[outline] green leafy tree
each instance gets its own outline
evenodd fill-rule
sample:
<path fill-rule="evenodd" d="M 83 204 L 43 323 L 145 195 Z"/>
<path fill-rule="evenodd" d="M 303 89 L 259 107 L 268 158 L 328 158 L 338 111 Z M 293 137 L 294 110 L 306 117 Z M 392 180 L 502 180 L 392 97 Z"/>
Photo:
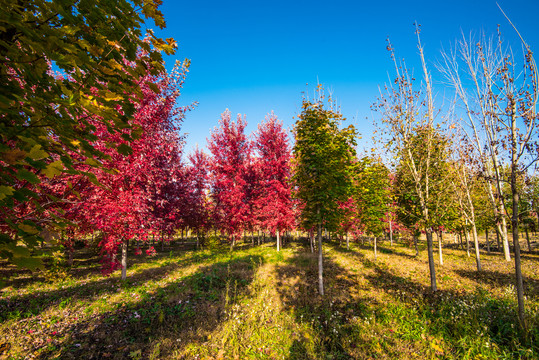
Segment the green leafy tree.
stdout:
<path fill-rule="evenodd" d="M 301 218 L 305 229 L 316 227 L 317 231 L 319 258 L 319 294 L 324 295 L 323 276 L 322 228 L 336 229 L 341 221 L 340 216 L 339 204 L 344 202 L 352 195 L 353 173 L 353 160 L 355 156 L 355 145 L 356 131 L 352 125 L 342 129 L 338 127 L 344 119 L 341 114 L 333 109 L 331 99 L 325 105 L 321 87 L 318 87 L 318 101 L 314 102 L 304 99 L 302 109 L 294 128 L 295 139 L 294 154 L 294 167 L 295 171 L 293 178 L 296 189 L 296 196 L 302 203 Z"/>
<path fill-rule="evenodd" d="M 151 69 L 154 75 L 163 71 L 161 51 L 171 55 L 176 47 L 173 39 L 162 40 L 150 33 L 143 40 L 141 29 L 145 18 L 152 19 L 160 29 L 166 25 L 158 7 L 160 1 L 133 0 L 127 1 L 89 0 L 73 1 L 51 0 L 0 0 L 0 108 L 0 207 L 13 208 L 30 202 L 39 203 L 35 219 L 46 213 L 47 206 L 62 200 L 47 193 L 39 185 L 43 174 L 51 178 L 62 173 L 77 173 L 77 165 L 82 161 L 96 167 L 105 155 L 94 147 L 96 120 L 104 125 L 110 133 L 122 132 L 122 136 L 129 142 L 138 131 L 125 131 L 135 110 L 134 104 L 142 97 L 139 80 Z M 20 221 L 16 218 L 2 218 L 0 225 L 4 229 L 0 234 L 0 256 L 10 258 L 14 255 L 22 256 L 37 243 L 44 228 L 33 220 Z M 118 152 L 126 154 L 132 150 L 126 145 L 118 146 Z M 52 219 L 51 226 L 62 219 Z M 110 143 L 109 147 L 114 148 L 119 144 Z M 156 84 L 149 84 L 157 92 Z M 49 201 L 38 201 L 45 198 Z"/>
<path fill-rule="evenodd" d="M 370 157 L 365 157 L 359 160 L 357 168 L 356 197 L 356 202 L 358 206 L 358 219 L 366 231 L 374 236 L 374 256 L 376 261 L 377 251 L 377 238 L 383 235 L 386 229 L 387 223 L 385 220 L 386 215 L 390 210 L 390 204 L 392 200 L 390 177 L 389 171 L 385 165 L 378 159 Z"/>

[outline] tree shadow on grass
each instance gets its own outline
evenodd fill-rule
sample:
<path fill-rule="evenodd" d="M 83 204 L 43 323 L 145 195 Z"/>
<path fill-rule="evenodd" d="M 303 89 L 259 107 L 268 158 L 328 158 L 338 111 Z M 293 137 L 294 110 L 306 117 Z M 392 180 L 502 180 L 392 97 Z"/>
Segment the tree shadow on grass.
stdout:
<path fill-rule="evenodd" d="M 66 259 L 62 260 L 63 265 L 60 265 L 59 270 L 64 271 L 65 275 L 73 279 L 82 279 L 93 275 L 97 275 L 101 274 L 101 258 L 98 251 L 94 248 L 88 247 L 84 247 L 75 250 L 72 267 L 67 266 Z M 6 261 L 0 261 L 0 278 L 6 287 L 20 288 L 41 282 L 46 281 L 47 277 L 43 271 L 32 271 L 10 264 Z M 151 259 L 143 253 L 142 255 L 135 255 L 136 246 L 130 246 L 128 253 L 128 266 L 131 267 L 137 264 L 158 260 L 169 257 L 171 251 L 177 254 L 178 250 L 172 245 L 167 245 L 163 251 L 159 251 L 161 247 Z M 44 264 L 46 271 L 51 268 L 50 259 L 45 258 Z"/>
<path fill-rule="evenodd" d="M 342 254 L 356 255 L 361 258 L 365 258 L 365 254 L 359 251 L 359 249 L 364 251 L 368 253 L 373 253 L 374 249 L 372 245 L 357 243 L 349 249 L 344 246 L 334 246 L 332 249 Z M 394 255 L 402 257 L 409 259 L 416 259 L 417 257 L 398 250 L 396 246 L 394 247 L 384 245 L 380 244 L 377 244 L 377 251 L 382 254 Z"/>
<path fill-rule="evenodd" d="M 452 349 L 454 356 L 459 357 L 469 354 L 470 349 L 466 345 L 465 339 L 481 334 L 488 337 L 491 342 L 496 344 L 504 352 L 513 352 L 513 356 L 527 346 L 534 347 L 537 352 L 539 345 L 532 345 L 539 335 L 536 331 L 528 337 L 528 345 L 521 345 L 522 334 L 519 329 L 516 303 L 492 296 L 485 290 L 479 287 L 473 292 L 456 289 L 445 289 L 434 292 L 429 287 L 397 275 L 380 267 L 378 264 L 370 262 L 369 266 L 375 270 L 373 274 L 365 276 L 373 288 L 381 290 L 393 296 L 399 305 L 407 308 L 403 313 L 408 314 L 401 322 L 406 324 L 412 321 L 419 322 L 425 325 L 423 332 L 427 336 L 441 336 L 457 347 Z M 476 275 L 477 271 L 455 270 L 459 276 L 468 276 L 480 282 L 489 278 L 487 274 Z M 532 319 L 528 319 L 535 325 L 539 324 L 537 312 Z M 497 274 L 497 278 L 503 278 L 503 274 Z"/>
<path fill-rule="evenodd" d="M 479 272 L 474 270 L 458 269 L 454 272 L 460 276 L 468 278 L 480 283 L 487 284 L 492 286 L 505 287 L 515 286 L 515 273 L 504 273 L 497 271 L 487 270 L 483 270 Z M 528 297 L 539 298 L 539 280 L 524 276 L 523 277 L 524 292 Z"/>
<path fill-rule="evenodd" d="M 289 359 L 320 359 L 324 358 L 341 359 L 349 359 L 354 357 L 350 353 L 352 345 L 348 342 L 352 329 L 349 323 L 354 316 L 363 316 L 366 306 L 363 302 L 354 300 L 352 293 L 357 285 L 351 278 L 351 274 L 337 264 L 329 257 L 324 257 L 324 278 L 325 294 L 322 298 L 318 293 L 318 278 L 317 255 L 309 252 L 297 252 L 287 263 L 277 266 L 277 289 L 286 310 L 293 314 L 297 323 L 311 327 L 315 335 L 313 339 L 303 337 L 295 339 L 289 350 Z"/>
<path fill-rule="evenodd" d="M 0 298 L 0 322 L 3 322 L 10 318 L 26 318 L 36 316 L 48 309 L 55 307 L 65 301 L 71 302 L 80 301 L 91 301 L 108 294 L 116 293 L 119 289 L 133 287 L 146 281 L 157 280 L 163 277 L 166 273 L 184 268 L 197 262 L 202 261 L 213 255 L 213 254 L 192 252 L 192 254 L 188 254 L 186 258 L 179 259 L 171 258 L 163 264 L 158 263 L 152 267 L 138 271 L 134 274 L 130 275 L 124 283 L 116 274 L 109 277 L 102 277 L 97 280 L 79 281 L 72 285 L 67 285 L 55 290 L 43 291 L 31 290 L 27 293 L 3 298 Z"/>
<path fill-rule="evenodd" d="M 139 293 L 139 298 L 130 302 L 111 305 L 112 309 L 97 315 L 90 315 L 73 323 L 65 323 L 55 327 L 56 331 L 52 339 L 49 343 L 42 341 L 39 348 L 34 347 L 31 352 L 39 354 L 40 359 L 58 358 L 63 359 L 117 359 L 146 358 L 177 357 L 188 343 L 203 343 L 224 318 L 224 310 L 238 299 L 248 293 L 248 285 L 253 281 L 257 266 L 262 263 L 262 256 L 245 256 L 240 258 L 232 259 L 199 268 L 194 274 L 168 283 L 151 292 Z M 164 273 L 159 271 L 160 277 Z"/>

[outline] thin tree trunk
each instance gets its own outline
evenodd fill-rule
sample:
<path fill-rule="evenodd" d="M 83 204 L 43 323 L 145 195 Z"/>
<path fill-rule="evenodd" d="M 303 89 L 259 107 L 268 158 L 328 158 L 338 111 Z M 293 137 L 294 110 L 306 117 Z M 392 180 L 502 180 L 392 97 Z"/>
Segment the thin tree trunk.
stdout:
<path fill-rule="evenodd" d="M 121 268 L 121 276 L 122 280 L 126 280 L 126 276 L 127 260 L 127 244 L 124 240 L 122 243 L 122 249 Z"/>
<path fill-rule="evenodd" d="M 526 237 L 528 248 L 528 252 L 531 253 L 532 253 L 531 243 L 530 240 L 528 227 L 526 225 L 525 230 Z"/>
<path fill-rule="evenodd" d="M 324 295 L 323 273 L 323 262 L 322 241 L 322 234 L 321 223 L 319 223 L 317 233 L 318 231 L 318 255 L 319 285 L 319 291 L 320 295 Z"/>
<path fill-rule="evenodd" d="M 489 237 L 488 226 L 485 230 L 486 244 L 487 248 L 487 252 L 490 253 L 490 246 Z"/>
<path fill-rule="evenodd" d="M 524 300 L 523 281 L 521 267 L 521 259 L 518 228 L 519 224 L 518 214 L 519 216 L 519 195 L 517 187 L 517 172 L 518 160 L 517 156 L 516 121 L 514 115 L 516 105 L 513 104 L 512 131 L 512 156 L 511 179 L 512 205 L 512 217 L 511 221 L 512 225 L 513 241 L 514 245 L 515 267 L 516 282 L 519 320 L 521 328 L 526 338 L 528 337 L 528 331 L 525 316 L 525 307 Z"/>
<path fill-rule="evenodd" d="M 433 292 L 437 291 L 435 268 L 433 252 L 433 248 L 432 229 L 431 231 L 430 229 L 426 231 L 427 242 L 427 246 L 429 265 L 429 269 L 431 284 L 431 288 Z"/>
<path fill-rule="evenodd" d="M 475 223 L 473 223 L 472 228 L 472 232 L 474 243 L 476 259 L 477 271 L 481 271 L 481 262 L 480 257 L 479 244 L 476 226 L 475 227 Z"/>
<path fill-rule="evenodd" d="M 314 235 L 312 231 L 313 230 L 309 231 L 309 239 L 311 251 L 311 253 L 314 253 L 314 238 L 313 240 Z"/>
<path fill-rule="evenodd" d="M 68 266 L 71 267 L 73 266 L 73 259 L 74 251 L 73 244 L 70 244 L 68 251 Z"/>
<path fill-rule="evenodd" d="M 347 250 L 349 250 L 349 234 L 350 233 L 346 232 L 346 242 Z"/>
<path fill-rule="evenodd" d="M 438 239 L 438 243 L 439 259 L 440 265 L 443 266 L 443 262 L 442 245 L 442 232 L 438 233 L 440 234 L 437 234 Z"/>
<path fill-rule="evenodd" d="M 389 230 L 390 242 L 390 246 L 393 246 L 393 235 L 392 226 L 392 222 L 390 219 L 389 224 Z"/>
<path fill-rule="evenodd" d="M 502 225 L 503 235 L 502 237 L 504 254 L 506 262 L 511 260 L 510 253 L 507 231 L 507 227 L 505 217 L 506 216 L 502 217 Z"/>
<path fill-rule="evenodd" d="M 465 231 L 464 234 L 465 234 L 466 246 L 467 256 L 470 257 L 470 246 L 469 235 L 468 231 Z"/>
<path fill-rule="evenodd" d="M 377 238 L 375 235 L 374 240 L 374 261 L 377 261 Z"/>
<path fill-rule="evenodd" d="M 500 244 L 500 234 L 498 229 L 496 226 L 496 234 L 497 244 L 497 248 L 499 252 L 502 252 Z"/>
<path fill-rule="evenodd" d="M 235 243 L 235 234 L 233 234 L 232 237 L 231 245 L 230 247 L 230 251 L 232 251 L 234 247 Z"/>
<path fill-rule="evenodd" d="M 276 232 L 276 241 L 277 251 L 280 251 L 280 234 L 278 229 Z"/>

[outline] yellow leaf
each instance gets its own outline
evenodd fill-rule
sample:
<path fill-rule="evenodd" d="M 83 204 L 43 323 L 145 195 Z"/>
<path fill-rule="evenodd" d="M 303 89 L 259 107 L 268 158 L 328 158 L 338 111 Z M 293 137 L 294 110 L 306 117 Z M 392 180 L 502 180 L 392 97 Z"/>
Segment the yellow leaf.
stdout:
<path fill-rule="evenodd" d="M 30 225 L 24 224 L 19 224 L 18 227 L 21 230 L 27 233 L 32 234 L 37 234 L 38 232 L 38 230 L 34 227 Z"/>
<path fill-rule="evenodd" d="M 33 159 L 34 160 L 39 160 L 48 157 L 49 155 L 47 152 L 42 149 L 41 145 L 38 144 L 33 147 L 27 155 L 29 157 Z"/>
<path fill-rule="evenodd" d="M 0 186 L 0 200 L 4 199 L 7 195 L 11 195 L 15 192 L 14 191 L 13 187 L 9 186 Z"/>
<path fill-rule="evenodd" d="M 42 171 L 47 177 L 52 178 L 57 175 L 61 174 L 64 168 L 63 164 L 61 160 L 59 160 L 52 163 L 51 163 L 44 169 Z"/>

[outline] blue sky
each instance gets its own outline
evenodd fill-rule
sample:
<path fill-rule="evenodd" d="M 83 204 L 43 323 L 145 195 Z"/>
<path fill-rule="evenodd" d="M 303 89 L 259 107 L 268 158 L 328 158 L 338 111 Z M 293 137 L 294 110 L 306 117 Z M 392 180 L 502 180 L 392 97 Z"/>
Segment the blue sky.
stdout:
<path fill-rule="evenodd" d="M 197 142 L 204 149 L 211 128 L 218 125 L 220 114 L 228 108 L 234 114 L 245 114 L 248 125 L 247 131 L 251 133 L 271 110 L 291 129 L 301 105 L 302 92 L 311 91 L 318 81 L 332 92 L 348 122 L 354 124 L 362 135 L 359 148 L 368 147 L 371 142 L 373 123 L 379 115 L 370 111 L 370 106 L 378 97 L 378 87 L 387 83 L 393 66 L 386 48 L 386 37 L 390 38 L 399 58 L 403 58 L 419 74 L 419 61 L 413 24 L 417 21 L 422 27 L 422 40 L 439 99 L 448 93 L 439 82 L 440 77 L 434 67 L 442 48 L 447 48 L 462 34 L 484 31 L 489 34 L 494 34 L 499 23 L 506 39 L 520 50 L 515 34 L 493 0 L 415 1 L 253 1 L 183 1 L 165 0 L 161 7 L 167 23 L 167 29 L 157 32 L 158 36 L 175 38 L 179 48 L 174 56 L 166 57 L 167 68 L 171 68 L 176 59 L 191 58 L 191 66 L 180 100 L 180 106 L 196 101 L 200 104 L 187 115 L 181 130 L 188 133 L 186 150 L 190 152 Z M 499 4 L 517 27 L 534 52 L 539 53 L 539 0 L 498 0 Z"/>

